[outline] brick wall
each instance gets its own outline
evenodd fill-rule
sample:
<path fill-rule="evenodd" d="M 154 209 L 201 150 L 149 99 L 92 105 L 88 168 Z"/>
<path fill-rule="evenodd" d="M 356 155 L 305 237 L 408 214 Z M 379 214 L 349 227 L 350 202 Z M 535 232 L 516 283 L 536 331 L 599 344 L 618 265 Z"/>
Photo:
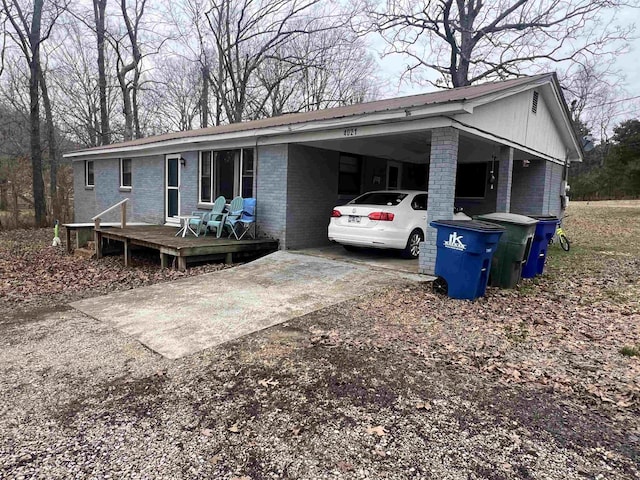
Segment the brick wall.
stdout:
<path fill-rule="evenodd" d="M 513 148 L 504 146 L 503 145 L 500 149 L 498 171 L 496 207 L 496 212 L 510 212 L 511 198 L 512 188 L 511 190 L 513 167 Z"/>
<path fill-rule="evenodd" d="M 156 156 L 132 158 L 132 190 L 130 195 L 134 200 L 134 205 L 133 214 L 131 220 L 138 222 L 145 222 L 155 224 L 163 224 L 165 221 L 165 164 L 165 160 L 163 155 Z"/>
<path fill-rule="evenodd" d="M 288 155 L 287 189 L 286 248 L 303 248 L 324 245 L 328 244 L 327 229 L 332 209 L 338 202 L 339 152 L 332 151 L 299 145 L 290 145 Z"/>
<path fill-rule="evenodd" d="M 180 213 L 184 215 L 190 214 L 194 211 L 198 210 L 198 190 L 199 156 L 197 151 L 182 152 L 181 157 L 185 159 L 185 166 L 180 167 L 181 172 L 180 193 Z M 211 208 L 205 209 L 210 210 Z"/>
<path fill-rule="evenodd" d="M 76 222 L 90 222 L 92 217 L 125 198 L 130 198 L 127 207 L 128 221 L 155 223 L 164 223 L 164 156 L 159 156 L 135 158 L 132 161 L 132 187 L 130 191 L 120 189 L 119 159 L 94 159 L 94 189 L 85 189 L 84 161 L 74 162 L 74 217 Z M 106 214 L 102 219 L 103 222 L 120 221 L 119 209 Z"/>
<path fill-rule="evenodd" d="M 286 227 L 287 203 L 288 146 L 284 143 L 279 145 L 261 146 L 257 147 L 256 172 L 256 186 L 255 195 L 257 200 L 256 215 L 256 223 L 260 234 L 279 239 L 281 249 L 287 248 L 285 235 Z"/>
<path fill-rule="evenodd" d="M 511 208 L 511 212 L 527 215 L 560 215 L 560 187 L 562 179 L 562 165 L 542 160 L 532 160 L 528 167 L 524 167 L 521 161 L 514 162 Z"/>
<path fill-rule="evenodd" d="M 455 185 L 459 140 L 459 131 L 450 127 L 445 127 L 432 130 L 431 135 L 431 147 L 430 156 L 427 216 L 428 222 L 441 219 L 449 219 L 453 217 Z M 427 225 L 426 232 L 427 236 L 426 241 L 421 244 L 419 263 L 419 273 L 433 274 L 435 266 L 436 252 L 436 229 Z"/>
<path fill-rule="evenodd" d="M 92 217 L 97 213 L 95 191 L 93 188 L 89 189 L 85 187 L 85 161 L 73 161 L 73 168 L 74 202 L 74 222 L 90 222 Z"/>

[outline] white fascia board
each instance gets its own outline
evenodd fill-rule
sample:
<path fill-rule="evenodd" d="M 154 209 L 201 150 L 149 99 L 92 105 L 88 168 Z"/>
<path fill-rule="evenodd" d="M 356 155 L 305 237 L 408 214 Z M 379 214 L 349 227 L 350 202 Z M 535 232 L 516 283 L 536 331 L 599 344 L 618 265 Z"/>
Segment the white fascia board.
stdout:
<path fill-rule="evenodd" d="M 564 165 L 564 160 L 556 158 L 528 147 L 496 135 L 494 135 L 489 132 L 483 131 L 471 126 L 466 125 L 454 120 L 452 126 L 457 129 L 467 132 L 479 137 L 507 146 L 514 148 L 532 155 L 552 162 L 560 165 Z"/>
<path fill-rule="evenodd" d="M 217 134 L 186 137 L 151 143 L 68 153 L 62 157 L 77 160 L 121 158 L 124 154 L 128 157 L 138 157 L 214 148 L 236 148 L 251 147 L 260 144 L 286 143 L 297 142 L 300 135 L 307 133 L 333 139 L 344 138 L 344 128 L 354 128 L 361 129 L 369 126 L 386 127 L 402 120 L 404 130 L 397 130 L 398 126 L 390 129 L 395 133 L 401 131 L 414 131 L 418 129 L 407 125 L 427 117 L 437 117 L 441 115 L 454 115 L 460 113 L 470 113 L 469 107 L 463 101 L 416 108 L 409 108 L 391 112 L 384 112 L 330 120 L 319 120 L 311 122 Z M 272 136 L 278 141 L 271 141 Z M 382 135 L 385 133 L 377 133 L 374 135 Z M 329 138 L 325 133 L 330 132 Z"/>

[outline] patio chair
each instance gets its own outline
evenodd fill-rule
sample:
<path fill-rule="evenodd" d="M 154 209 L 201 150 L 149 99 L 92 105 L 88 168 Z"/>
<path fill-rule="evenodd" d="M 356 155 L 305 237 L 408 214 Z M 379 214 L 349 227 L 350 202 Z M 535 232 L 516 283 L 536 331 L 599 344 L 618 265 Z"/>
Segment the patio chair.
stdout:
<path fill-rule="evenodd" d="M 202 221 L 205 228 L 205 237 L 209 229 L 215 230 L 216 234 L 216 238 L 220 238 L 224 227 L 227 214 L 224 212 L 226 201 L 225 196 L 219 196 L 215 201 L 212 209 L 210 212 L 206 212 Z"/>
<path fill-rule="evenodd" d="M 233 224 L 232 233 L 236 239 L 241 240 L 248 232 L 252 239 L 256 239 L 256 225 L 255 221 L 256 199 L 254 198 L 248 198 L 243 200 L 243 212 L 239 219 Z"/>
<path fill-rule="evenodd" d="M 243 211 L 244 201 L 241 196 L 237 196 L 231 201 L 225 221 L 224 226 L 229 227 L 230 231 L 229 238 L 233 235 L 235 230 L 234 229 L 236 224 L 240 219 L 242 215 Z"/>

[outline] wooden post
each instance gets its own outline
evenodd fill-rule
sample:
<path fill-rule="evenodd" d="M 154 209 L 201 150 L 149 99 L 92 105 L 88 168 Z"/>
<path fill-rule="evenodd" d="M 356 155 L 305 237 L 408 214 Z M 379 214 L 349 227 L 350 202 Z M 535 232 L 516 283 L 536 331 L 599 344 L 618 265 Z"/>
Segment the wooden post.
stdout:
<path fill-rule="evenodd" d="M 186 271 L 186 263 L 187 265 L 186 257 L 184 256 L 178 256 L 178 270 L 181 271 Z"/>
<path fill-rule="evenodd" d="M 160 255 L 161 269 L 164 269 L 168 267 L 168 254 L 164 253 L 161 251 L 160 250 Z"/>
<path fill-rule="evenodd" d="M 96 218 L 94 222 L 94 237 L 95 249 L 96 259 L 102 258 L 102 236 L 99 231 L 100 227 L 100 218 Z"/>
<path fill-rule="evenodd" d="M 121 228 L 125 228 L 126 226 L 126 202 L 121 204 Z"/>
<path fill-rule="evenodd" d="M 66 233 L 66 249 L 67 253 L 71 253 L 72 252 L 71 243 L 71 230 L 69 227 L 65 227 Z"/>
<path fill-rule="evenodd" d="M 123 244 L 124 242 L 124 266 L 128 268 L 130 261 L 130 246 L 129 239 L 125 238 Z"/>
<path fill-rule="evenodd" d="M 232 264 L 233 262 L 233 257 L 231 252 L 229 252 L 225 254 L 225 264 Z"/>

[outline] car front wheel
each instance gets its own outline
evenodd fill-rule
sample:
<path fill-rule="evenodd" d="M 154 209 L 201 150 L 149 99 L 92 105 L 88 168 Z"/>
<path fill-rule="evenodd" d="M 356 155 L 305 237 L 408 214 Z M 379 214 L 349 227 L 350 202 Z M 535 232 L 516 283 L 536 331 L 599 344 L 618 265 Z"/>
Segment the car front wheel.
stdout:
<path fill-rule="evenodd" d="M 418 229 L 414 229 L 411 233 L 409 237 L 405 248 L 402 252 L 402 256 L 405 258 L 414 259 L 419 257 L 419 245 L 424 239 L 422 232 Z"/>

